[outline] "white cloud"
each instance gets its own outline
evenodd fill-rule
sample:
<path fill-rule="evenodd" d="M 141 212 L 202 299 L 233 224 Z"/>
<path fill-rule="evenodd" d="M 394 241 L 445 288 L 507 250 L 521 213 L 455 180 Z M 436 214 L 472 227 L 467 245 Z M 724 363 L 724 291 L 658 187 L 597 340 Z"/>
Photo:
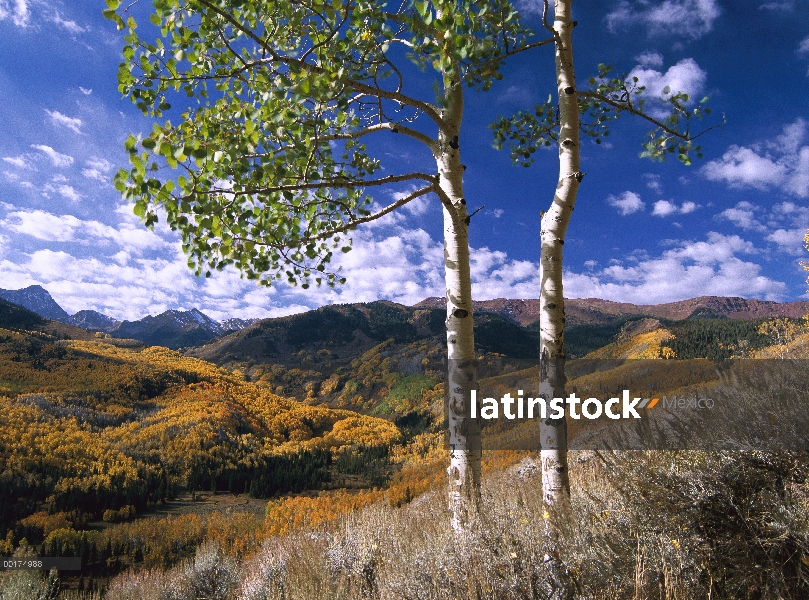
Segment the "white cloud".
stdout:
<path fill-rule="evenodd" d="M 101 172 L 96 169 L 86 168 L 82 170 L 82 175 L 89 179 L 97 181 L 101 183 L 108 183 L 108 178 L 104 176 Z"/>
<path fill-rule="evenodd" d="M 787 290 L 785 284 L 762 275 L 760 265 L 740 259 L 738 255 L 757 253 L 753 245 L 737 236 L 726 236 L 711 231 L 705 242 L 681 241 L 658 257 L 640 261 L 629 266 L 615 264 L 595 273 L 564 273 L 564 284 L 566 295 L 575 298 L 596 297 L 609 300 L 642 304 L 652 304 L 676 301 L 704 295 L 758 297 L 773 300 L 779 300 Z"/>
<path fill-rule="evenodd" d="M 41 151 L 50 158 L 54 166 L 61 168 L 70 166 L 74 161 L 73 157 L 55 151 L 52 147 L 45 145 L 31 145 L 31 147 Z"/>
<path fill-rule="evenodd" d="M 504 213 L 504 210 L 502 209 L 494 209 L 492 212 L 493 216 L 498 219 L 501 218 Z"/>
<path fill-rule="evenodd" d="M 749 202 L 743 201 L 736 204 L 735 207 L 727 209 L 718 214 L 716 218 L 727 220 L 739 227 L 747 231 L 766 231 L 767 228 L 756 218 L 755 213 L 760 209 Z"/>
<path fill-rule="evenodd" d="M 640 65 L 654 67 L 661 67 L 663 64 L 663 56 L 659 53 L 655 51 L 646 51 L 634 58 Z"/>
<path fill-rule="evenodd" d="M 106 159 L 97 157 L 92 157 L 84 162 L 89 168 L 95 169 L 101 172 L 106 173 L 110 171 L 114 165 Z"/>
<path fill-rule="evenodd" d="M 515 4 L 518 9 L 523 15 L 534 14 L 541 15 L 543 11 L 543 4 L 541 0 L 516 0 Z"/>
<path fill-rule="evenodd" d="M 729 221 L 741 229 L 766 234 L 764 239 L 775 244 L 778 251 L 795 256 L 805 255 L 805 251 L 803 239 L 809 222 L 809 207 L 800 206 L 792 202 L 777 203 L 766 208 L 744 201 L 738 203 L 732 208 L 727 209 L 717 214 L 715 218 Z"/>
<path fill-rule="evenodd" d="M 760 11 L 761 10 L 788 11 L 792 11 L 795 7 L 795 0 L 782 0 L 780 1 L 776 1 L 763 4 L 759 6 Z"/>
<path fill-rule="evenodd" d="M 58 11 L 54 10 L 53 14 L 48 17 L 48 20 L 65 30 L 74 35 L 87 31 L 90 27 L 82 27 L 75 22 L 75 21 L 63 19 L 60 15 Z"/>
<path fill-rule="evenodd" d="M 778 163 L 768 156 L 762 156 L 750 148 L 731 145 L 720 159 L 711 161 L 704 166 L 703 172 L 708 179 L 716 181 L 723 180 L 733 187 L 741 187 L 748 186 L 763 190 L 772 185 L 778 185 L 783 182 L 787 170 L 785 165 Z"/>
<path fill-rule="evenodd" d="M 85 95 L 89 95 L 92 94 L 92 89 L 87 89 L 83 87 L 79 86 L 79 90 Z"/>
<path fill-rule="evenodd" d="M 28 169 L 34 169 L 28 162 L 29 156 L 27 155 L 22 155 L 17 157 L 4 157 L 3 160 L 19 168 Z"/>
<path fill-rule="evenodd" d="M 59 185 L 57 188 L 58 193 L 67 199 L 75 203 L 81 201 L 82 195 L 75 190 L 72 186 L 68 185 Z"/>
<path fill-rule="evenodd" d="M 686 58 L 673 65 L 664 73 L 643 65 L 636 66 L 628 75 L 627 79 L 631 81 L 634 77 L 638 78 L 638 85 L 647 87 L 644 95 L 650 103 L 650 114 L 660 118 L 665 116 L 671 112 L 659 104 L 659 98 L 678 93 L 687 93 L 692 102 L 703 91 L 707 77 L 707 73 L 701 69 L 694 59 Z M 665 93 L 667 87 L 669 92 Z"/>
<path fill-rule="evenodd" d="M 110 177 L 107 175 L 114 165 L 103 158 L 94 157 L 84 162 L 88 166 L 82 170 L 82 174 L 86 177 L 97 181 L 101 183 L 109 183 Z"/>
<path fill-rule="evenodd" d="M 52 123 L 58 126 L 64 126 L 78 134 L 82 134 L 81 128 L 83 124 L 82 120 L 78 118 L 71 118 L 57 111 L 51 111 L 45 108 L 45 111 L 51 119 Z"/>
<path fill-rule="evenodd" d="M 115 227 L 93 220 L 83 220 L 71 215 L 58 215 L 40 210 L 28 210 L 16 209 L 11 205 L 3 205 L 7 210 L 5 219 L 0 220 L 0 229 L 30 236 L 43 241 L 72 242 L 95 247 L 103 247 L 112 243 L 130 252 L 139 253 L 147 249 L 165 249 L 168 245 L 160 236 L 141 226 L 133 223 L 120 223 Z M 70 195 L 76 192 L 69 186 L 59 186 L 69 188 L 63 191 L 59 187 L 55 190 L 71 200 Z"/>
<path fill-rule="evenodd" d="M 685 36 L 695 39 L 700 38 L 712 30 L 714 21 L 720 16 L 721 10 L 716 0 L 665 0 L 659 3 L 653 3 L 646 0 L 622 0 L 614 10 L 606 16 L 609 29 L 615 32 L 628 26 L 639 25 L 646 27 L 650 37 L 664 34 Z"/>
<path fill-rule="evenodd" d="M 652 214 L 655 216 L 666 216 L 679 212 L 676 204 L 670 202 L 665 200 L 660 200 L 654 203 L 654 208 Z"/>
<path fill-rule="evenodd" d="M 289 287 L 284 283 L 270 289 L 256 287 L 253 282 L 242 280 L 232 268 L 216 273 L 209 279 L 196 279 L 187 267 L 178 242 L 167 242 L 140 225 L 123 222 L 113 226 L 72 216 L 20 209 L 5 205 L 7 214 L 0 222 L 0 231 L 29 236 L 35 240 L 72 244 L 56 248 L 50 247 L 31 253 L 27 260 L 17 260 L 15 265 L 0 260 L 0 266 L 7 287 L 41 283 L 69 312 L 91 307 L 113 317 L 134 319 L 170 308 L 195 306 L 215 319 L 236 316 L 266 317 L 290 314 L 328 303 L 364 302 L 385 299 L 410 305 L 430 296 L 445 295 L 443 245 L 423 230 L 394 225 L 387 230 L 367 229 L 353 232 L 353 251 L 335 257 L 332 267 L 347 279 L 347 283 L 332 290 L 325 287 L 307 290 Z M 502 297 L 534 297 L 538 288 L 538 268 L 536 263 L 511 259 L 503 252 L 479 248 L 471 250 L 473 293 L 479 299 Z M 149 249 L 150 243 L 160 244 L 159 254 L 141 252 L 141 245 Z"/>
<path fill-rule="evenodd" d="M 809 35 L 800 42 L 798 48 L 797 53 L 802 56 L 809 55 Z"/>
<path fill-rule="evenodd" d="M 790 229 L 777 229 L 765 238 L 776 244 L 782 252 L 797 256 L 803 256 L 807 250 L 804 247 L 804 236 L 806 233 L 806 227 L 801 227 Z"/>
<path fill-rule="evenodd" d="M 27 0 L 0 0 L 0 21 L 10 18 L 15 25 L 19 27 L 27 27 L 30 19 L 30 12 L 27 4 Z"/>
<path fill-rule="evenodd" d="M 520 85 L 513 85 L 508 87 L 505 91 L 498 95 L 495 101 L 496 104 L 502 104 L 513 103 L 523 105 L 532 104 L 533 96 L 531 90 L 524 86 Z"/>
<path fill-rule="evenodd" d="M 702 168 L 702 172 L 709 180 L 726 182 L 729 186 L 737 188 L 748 187 L 764 190 L 775 187 L 802 198 L 809 197 L 809 145 L 805 144 L 807 133 L 807 122 L 799 117 L 795 122 L 784 127 L 783 133 L 770 142 L 754 144 L 748 147 L 735 145 L 731 145 L 721 158 L 709 162 Z"/>
<path fill-rule="evenodd" d="M 696 210 L 700 206 L 691 201 L 687 201 L 679 206 L 673 202 L 665 200 L 660 200 L 655 202 L 652 215 L 656 216 L 665 217 L 674 214 L 688 214 Z"/>
<path fill-rule="evenodd" d="M 626 216 L 642 210 L 644 209 L 645 205 L 638 194 L 630 191 L 626 191 L 617 197 L 612 195 L 607 197 L 607 203 L 612 206 L 620 210 L 622 216 Z"/>
<path fill-rule="evenodd" d="M 423 196 L 421 196 L 409 202 L 401 208 L 414 216 L 419 216 L 427 213 L 431 207 L 430 198 Z"/>

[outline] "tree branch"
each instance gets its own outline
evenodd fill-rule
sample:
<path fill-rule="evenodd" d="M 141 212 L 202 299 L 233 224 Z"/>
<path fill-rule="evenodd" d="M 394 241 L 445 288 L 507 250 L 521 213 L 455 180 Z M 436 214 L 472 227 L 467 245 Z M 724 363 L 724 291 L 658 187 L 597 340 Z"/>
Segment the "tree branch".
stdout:
<path fill-rule="evenodd" d="M 392 204 L 370 215 L 352 220 L 339 226 L 317 234 L 303 237 L 293 240 L 288 244 L 281 245 L 284 247 L 298 247 L 303 244 L 310 242 L 329 238 L 336 234 L 345 232 L 355 228 L 359 225 L 378 219 L 390 213 L 413 200 L 428 193 L 437 191 L 439 185 L 435 184 L 420 189 L 413 192 L 407 196 L 398 200 Z M 272 246 L 275 244 L 256 240 L 251 240 L 258 245 Z M 241 238 L 234 238 L 234 240 L 247 241 Z"/>
<path fill-rule="evenodd" d="M 672 136 L 687 141 L 694 140 L 708 132 L 725 124 L 726 120 L 723 118 L 722 123 L 710 127 L 693 136 L 687 132 L 683 133 L 672 128 L 661 121 L 632 106 L 629 102 L 623 103 L 612 99 L 607 96 L 593 92 L 576 90 L 577 97 L 589 98 L 593 98 L 610 105 L 620 111 L 626 111 L 632 114 L 640 117 L 648 121 Z M 686 119 L 689 117 L 685 115 Z"/>
<path fill-rule="evenodd" d="M 312 183 L 303 183 L 292 185 L 284 185 L 250 188 L 240 190 L 228 189 L 212 189 L 196 193 L 203 194 L 212 194 L 227 193 L 243 195 L 264 194 L 288 191 L 298 191 L 330 188 L 341 189 L 350 189 L 362 187 L 371 187 L 406 181 L 417 180 L 428 181 L 431 185 L 437 185 L 438 177 L 419 172 L 402 175 L 393 175 L 373 180 L 335 180 Z"/>
<path fill-rule="evenodd" d="M 548 39 L 532 43 L 517 49 L 506 51 L 503 55 L 483 62 L 478 65 L 473 65 L 477 68 L 483 68 L 490 64 L 497 63 L 504 60 L 509 57 L 520 53 L 529 50 L 555 42 L 555 38 L 548 38 Z"/>
<path fill-rule="evenodd" d="M 411 128 L 404 126 L 394 122 L 387 122 L 374 125 L 352 132 L 341 134 L 335 134 L 319 137 L 318 140 L 323 141 L 332 141 L 350 139 L 356 139 L 375 132 L 387 130 L 396 133 L 402 134 L 422 142 L 432 151 L 435 147 L 437 142 L 428 136 Z"/>
<path fill-rule="evenodd" d="M 267 51 L 274 60 L 286 65 L 293 65 L 311 73 L 328 76 L 332 74 L 325 69 L 298 59 L 280 55 L 267 43 L 231 15 L 220 9 L 207 0 L 197 0 L 201 4 L 217 14 L 241 32 L 254 41 Z M 346 77 L 340 82 L 347 86 L 366 95 L 397 101 L 401 103 L 421 110 L 431 118 L 439 127 L 443 127 L 444 122 L 437 107 L 430 103 L 424 102 L 398 92 L 390 92 Z"/>

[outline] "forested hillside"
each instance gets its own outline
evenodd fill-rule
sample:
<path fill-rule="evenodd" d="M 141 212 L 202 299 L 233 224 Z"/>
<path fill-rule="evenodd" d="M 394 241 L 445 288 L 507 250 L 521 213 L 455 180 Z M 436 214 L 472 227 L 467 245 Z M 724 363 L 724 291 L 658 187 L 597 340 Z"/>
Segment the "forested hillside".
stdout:
<path fill-rule="evenodd" d="M 99 535 L 94 522 L 115 522 L 155 508 L 181 493 L 224 491 L 262 498 L 328 487 L 333 474 L 346 469 L 340 455 L 349 449 L 387 448 L 402 437 L 397 427 L 389 421 L 321 406 L 310 406 L 275 395 L 209 363 L 158 347 L 139 349 L 119 347 L 108 342 L 63 340 L 41 332 L 23 330 L 24 325 L 39 324 L 30 314 L 5 311 L 16 330 L 0 329 L 0 500 L 0 534 L 3 553 L 9 554 L 24 539 L 58 556 L 77 551 L 88 560 L 100 560 L 102 548 L 93 542 Z"/>

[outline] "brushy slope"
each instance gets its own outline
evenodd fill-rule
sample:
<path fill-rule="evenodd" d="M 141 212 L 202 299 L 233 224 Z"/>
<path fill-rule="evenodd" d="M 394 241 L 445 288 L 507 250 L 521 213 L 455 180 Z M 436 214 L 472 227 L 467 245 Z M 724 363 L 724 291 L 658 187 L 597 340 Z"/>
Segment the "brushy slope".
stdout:
<path fill-rule="evenodd" d="M 793 454 L 669 452 L 575 454 L 571 520 L 548 514 L 541 501 L 541 485 L 535 462 L 527 457 L 517 467 L 490 474 L 484 481 L 483 513 L 477 526 L 461 537 L 452 533 L 441 492 L 426 494 L 401 509 L 378 503 L 360 510 L 331 525 L 265 540 L 262 549 L 248 561 L 237 561 L 216 542 L 204 543 L 192 558 L 169 571 L 147 570 L 125 574 L 111 582 L 107 600 L 190 600 L 199 598 L 251 600 L 388 599 L 455 600 L 461 598 L 501 600 L 543 599 L 554 597 L 600 600 L 651 598 L 800 599 L 809 595 L 809 524 L 806 517 L 809 510 L 809 465 L 805 456 Z M 557 552 L 570 578 L 569 593 L 556 597 L 546 565 L 549 552 Z M 549 518 L 561 529 L 561 537 L 552 543 L 545 528 Z M 7 587 L 22 586 L 23 574 L 7 578 Z"/>

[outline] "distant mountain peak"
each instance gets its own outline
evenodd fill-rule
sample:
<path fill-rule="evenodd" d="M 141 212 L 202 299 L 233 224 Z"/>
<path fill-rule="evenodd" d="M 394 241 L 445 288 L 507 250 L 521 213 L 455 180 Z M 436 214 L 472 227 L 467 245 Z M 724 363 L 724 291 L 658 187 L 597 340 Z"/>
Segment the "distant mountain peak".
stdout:
<path fill-rule="evenodd" d="M 120 322 L 95 310 L 81 310 L 69 317 L 68 323 L 86 330 L 105 330 L 113 327 Z"/>
<path fill-rule="evenodd" d="M 0 289 L 0 298 L 23 307 L 45 318 L 62 322 L 67 323 L 69 318 L 68 313 L 54 301 L 49 292 L 39 285 L 32 285 L 26 288 L 15 290 L 10 290 Z"/>

